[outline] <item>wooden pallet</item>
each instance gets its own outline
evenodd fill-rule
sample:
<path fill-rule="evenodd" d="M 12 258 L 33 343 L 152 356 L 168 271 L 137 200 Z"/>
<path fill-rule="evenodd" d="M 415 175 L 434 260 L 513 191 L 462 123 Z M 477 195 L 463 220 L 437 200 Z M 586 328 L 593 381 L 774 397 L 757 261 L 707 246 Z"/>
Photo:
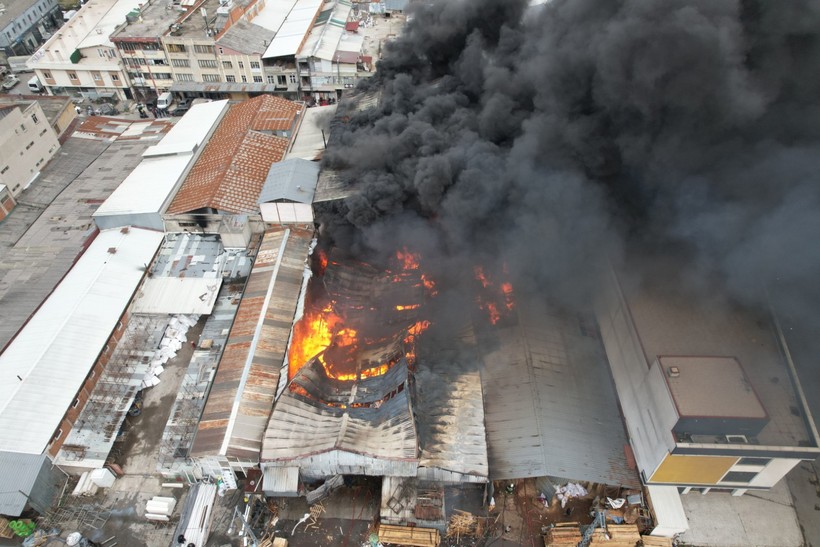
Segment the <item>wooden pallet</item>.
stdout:
<path fill-rule="evenodd" d="M 641 535 L 642 542 L 644 547 L 673 547 L 673 539 L 671 538 L 657 536 Z"/>
<path fill-rule="evenodd" d="M 576 547 L 582 538 L 578 522 L 572 522 L 570 523 L 561 523 L 557 524 L 552 528 L 548 530 L 544 538 L 545 547 Z"/>
<path fill-rule="evenodd" d="M 0 517 L 0 538 L 9 539 L 14 537 L 14 533 L 9 526 L 9 520 L 1 516 Z"/>
<path fill-rule="evenodd" d="M 441 541 L 439 530 L 426 528 L 398 526 L 381 524 L 378 532 L 380 542 L 412 547 L 438 547 Z"/>

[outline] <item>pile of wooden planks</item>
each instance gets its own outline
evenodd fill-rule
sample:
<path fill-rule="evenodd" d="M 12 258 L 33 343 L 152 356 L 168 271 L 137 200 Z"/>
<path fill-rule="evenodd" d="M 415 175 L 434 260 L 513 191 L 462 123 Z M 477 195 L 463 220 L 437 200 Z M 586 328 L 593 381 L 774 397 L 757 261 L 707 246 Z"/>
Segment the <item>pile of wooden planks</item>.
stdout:
<path fill-rule="evenodd" d="M 552 528 L 548 530 L 544 538 L 545 547 L 576 547 L 582 539 L 578 522 L 568 522 L 566 523 L 558 523 Z"/>
<path fill-rule="evenodd" d="M 438 547 L 441 541 L 438 530 L 426 528 L 397 526 L 381 524 L 378 531 L 380 542 L 398 545 L 414 547 Z"/>
<path fill-rule="evenodd" d="M 478 517 L 468 512 L 456 509 L 451 516 L 447 528 L 446 537 L 458 539 L 462 537 L 483 537 L 487 527 L 487 517 Z"/>
<path fill-rule="evenodd" d="M 644 547 L 673 547 L 673 539 L 671 538 L 655 536 L 643 535 L 641 538 Z"/>
<path fill-rule="evenodd" d="M 641 537 L 637 526 L 628 524 L 616 525 L 612 524 L 607 526 L 606 532 L 602 529 L 596 529 L 593 533 L 590 544 L 611 547 L 635 547 L 641 539 Z"/>

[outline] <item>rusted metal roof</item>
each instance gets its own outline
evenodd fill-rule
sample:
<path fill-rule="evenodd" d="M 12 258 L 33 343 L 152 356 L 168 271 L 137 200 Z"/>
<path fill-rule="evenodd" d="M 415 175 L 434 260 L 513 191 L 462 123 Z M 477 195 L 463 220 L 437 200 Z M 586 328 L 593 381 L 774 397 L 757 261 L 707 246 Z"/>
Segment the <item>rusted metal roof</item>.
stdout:
<path fill-rule="evenodd" d="M 277 228 L 266 232 L 260 248 L 210 392 L 191 451 L 192 456 L 224 454 L 240 457 L 257 458 L 266 424 L 270 415 L 294 315 L 296 310 L 306 258 L 313 235 L 310 230 Z"/>

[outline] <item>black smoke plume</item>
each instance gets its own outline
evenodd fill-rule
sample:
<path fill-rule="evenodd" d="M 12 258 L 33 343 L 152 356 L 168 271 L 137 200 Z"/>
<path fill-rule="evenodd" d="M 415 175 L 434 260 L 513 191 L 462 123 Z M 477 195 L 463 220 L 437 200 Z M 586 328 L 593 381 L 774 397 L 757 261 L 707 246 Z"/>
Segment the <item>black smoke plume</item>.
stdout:
<path fill-rule="evenodd" d="M 365 89 L 384 91 L 378 108 L 352 114 L 325 157 L 325 168 L 335 169 L 357 192 L 322 220 L 323 230 L 336 244 L 361 257 L 377 260 L 405 244 L 420 251 L 434 274 L 454 284 L 478 261 L 506 266 L 519 292 L 536 288 L 571 303 L 589 293 L 602 265 L 638 253 L 687 253 L 691 271 L 722 277 L 736 298 L 755 303 L 774 282 L 793 295 L 793 302 L 813 309 L 820 301 L 820 52 L 820 3 L 815 0 L 553 0 L 534 8 L 519 0 L 446 0 L 412 3 L 411 21 L 389 49 Z"/>

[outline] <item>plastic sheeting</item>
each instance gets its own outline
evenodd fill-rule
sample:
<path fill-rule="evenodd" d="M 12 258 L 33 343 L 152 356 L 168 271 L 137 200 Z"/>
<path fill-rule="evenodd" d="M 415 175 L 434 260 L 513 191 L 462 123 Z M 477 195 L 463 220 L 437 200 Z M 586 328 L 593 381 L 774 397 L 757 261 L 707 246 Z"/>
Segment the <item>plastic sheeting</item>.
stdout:
<path fill-rule="evenodd" d="M 152 387 L 160 383 L 159 377 L 164 370 L 164 366 L 169 360 L 173 359 L 187 341 L 187 333 L 190 328 L 198 322 L 200 315 L 186 315 L 180 314 L 172 317 L 160 342 L 159 347 L 155 352 L 150 362 L 149 368 L 142 382 L 142 388 Z"/>

